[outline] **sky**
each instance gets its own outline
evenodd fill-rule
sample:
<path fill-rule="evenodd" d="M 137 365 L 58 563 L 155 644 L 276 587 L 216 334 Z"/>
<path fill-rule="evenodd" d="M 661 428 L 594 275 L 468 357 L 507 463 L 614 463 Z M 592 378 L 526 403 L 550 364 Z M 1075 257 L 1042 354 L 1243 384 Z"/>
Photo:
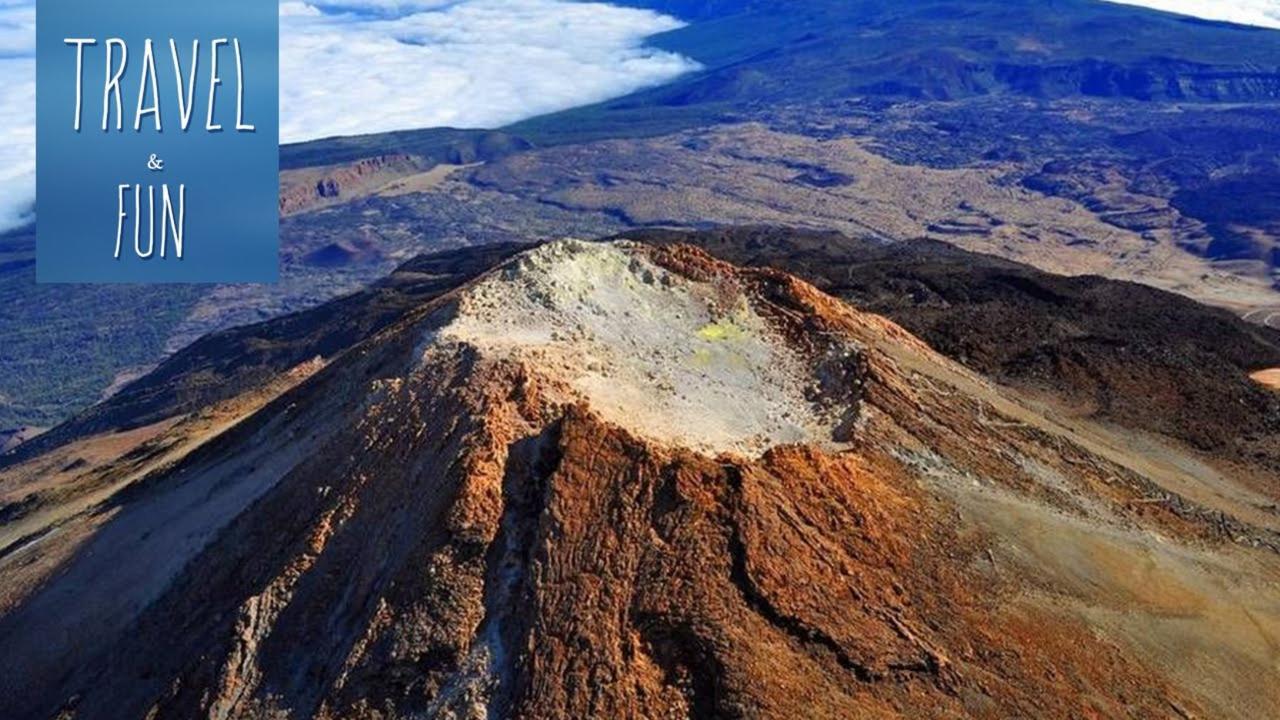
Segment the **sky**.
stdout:
<path fill-rule="evenodd" d="M 532 116 L 606 99 L 663 82 L 697 67 L 692 60 L 646 47 L 645 37 L 681 26 L 677 20 L 646 11 L 565 0 L 281 0 L 281 135 L 283 143 L 337 135 L 437 126 L 497 127 Z M 0 0 L 0 231 L 29 221 L 34 194 L 34 0 Z M 1110 0 L 1207 18 L 1280 28 L 1280 0 Z"/>

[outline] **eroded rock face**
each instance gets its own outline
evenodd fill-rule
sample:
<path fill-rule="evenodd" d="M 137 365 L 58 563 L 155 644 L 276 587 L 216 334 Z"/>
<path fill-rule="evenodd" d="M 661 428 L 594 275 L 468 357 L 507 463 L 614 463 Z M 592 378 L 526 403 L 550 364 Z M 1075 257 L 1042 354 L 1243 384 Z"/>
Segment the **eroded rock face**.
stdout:
<path fill-rule="evenodd" d="M 130 488 L 65 557 L 59 570 L 0 619 L 0 709 L 5 717 L 141 718 L 870 717 L 1242 717 L 1274 700 L 1274 669 L 1247 644 L 1222 648 L 1212 673 L 1257 676 L 1228 693 L 1220 675 L 1194 684 L 1132 639 L 1133 619 L 1181 611 L 1125 599 L 1114 578 L 1100 591 L 1083 581 L 1090 555 L 1041 541 L 1069 523 L 1096 523 L 1112 562 L 1156 568 L 1147 583 L 1177 572 L 1181 599 L 1210 586 L 1205 552 L 1235 553 L 1234 580 L 1213 575 L 1215 601 L 1255 592 L 1276 574 L 1269 534 L 1185 504 L 1135 504 L 1153 490 L 1142 473 L 1036 415 L 886 320 L 851 309 L 790 276 L 767 270 L 739 270 L 690 248 L 559 243 L 517 258 L 459 292 L 437 300 L 351 351 L 195 453 Z M 1183 642 L 1201 649 L 1236 616 L 1205 601 Z M 132 577 L 108 602 L 92 595 L 97 582 Z M 90 633 L 49 632 L 70 611 Z M 24 563 L 50 562 L 38 541 L 22 549 Z M 1264 629 L 1276 618 L 1266 606 L 1252 608 Z M 1017 522 L 1051 528 L 1019 536 Z M 153 536 L 184 537 L 157 548 Z"/>
<path fill-rule="evenodd" d="M 423 159 L 405 155 L 383 155 L 368 158 L 347 164 L 287 171 L 282 174 L 282 185 L 279 208 L 283 217 L 330 205 L 339 200 L 366 195 L 401 178 L 425 170 Z"/>

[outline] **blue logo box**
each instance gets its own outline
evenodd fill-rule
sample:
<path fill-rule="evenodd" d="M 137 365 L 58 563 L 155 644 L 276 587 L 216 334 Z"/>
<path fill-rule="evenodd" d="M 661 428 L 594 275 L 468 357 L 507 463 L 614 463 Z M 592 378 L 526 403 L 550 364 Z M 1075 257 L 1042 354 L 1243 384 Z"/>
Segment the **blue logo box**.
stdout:
<path fill-rule="evenodd" d="M 279 19 L 277 2 L 264 0 L 216 0 L 205 2 L 165 2 L 157 0 L 39 0 L 37 7 L 37 278 L 39 282 L 168 283 L 275 282 L 278 276 Z"/>

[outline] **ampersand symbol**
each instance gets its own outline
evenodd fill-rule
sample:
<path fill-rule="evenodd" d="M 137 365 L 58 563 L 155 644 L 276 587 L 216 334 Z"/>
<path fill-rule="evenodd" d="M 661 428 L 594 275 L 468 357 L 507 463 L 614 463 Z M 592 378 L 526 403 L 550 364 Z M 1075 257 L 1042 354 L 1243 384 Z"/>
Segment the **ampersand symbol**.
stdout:
<path fill-rule="evenodd" d="M 159 159 L 156 154 L 152 153 L 147 162 L 147 168 L 152 171 L 163 171 L 164 167 L 164 161 Z"/>

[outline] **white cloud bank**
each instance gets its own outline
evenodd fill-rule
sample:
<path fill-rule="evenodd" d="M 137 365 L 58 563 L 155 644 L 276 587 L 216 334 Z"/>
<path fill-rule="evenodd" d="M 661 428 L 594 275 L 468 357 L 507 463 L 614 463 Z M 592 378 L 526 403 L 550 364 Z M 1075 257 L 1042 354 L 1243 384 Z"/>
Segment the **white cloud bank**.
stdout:
<path fill-rule="evenodd" d="M 1208 19 L 1280 29 L 1280 0 L 1106 0 L 1115 3 L 1142 6 L 1158 10 Z"/>
<path fill-rule="evenodd" d="M 431 126 L 495 127 L 540 114 L 606 99 L 668 80 L 697 66 L 691 60 L 643 46 L 646 36 L 681 27 L 677 20 L 647 11 L 563 0 L 286 0 L 281 3 L 281 137 L 283 142 Z M 33 0 L 0 0 L 0 231 L 29 221 L 34 195 L 34 32 L 35 10 Z"/>
<path fill-rule="evenodd" d="M 34 42 L 35 38 L 35 6 L 30 0 L 0 0 L 0 231 L 30 221 L 34 196 L 35 151 L 34 146 L 35 84 Z"/>
<path fill-rule="evenodd" d="M 644 47 L 644 37 L 680 26 L 676 20 L 646 11 L 565 0 L 281 0 L 282 140 L 289 142 L 327 136 L 435 126 L 495 127 L 528 117 L 612 97 L 667 80 L 694 67 L 690 60 Z M 29 221 L 34 195 L 34 0 L 0 0 L 0 230 Z M 1280 28 L 1280 0 L 1110 0 L 1207 18 Z"/>
<path fill-rule="evenodd" d="M 437 126 L 496 127 L 528 117 L 602 100 L 666 81 L 697 66 L 691 60 L 643 46 L 645 37 L 681 26 L 676 20 L 647 11 L 560 0 L 486 0 L 389 2 L 385 0 L 314 0 L 282 4 L 282 141 L 289 142 L 320 137 Z"/>

